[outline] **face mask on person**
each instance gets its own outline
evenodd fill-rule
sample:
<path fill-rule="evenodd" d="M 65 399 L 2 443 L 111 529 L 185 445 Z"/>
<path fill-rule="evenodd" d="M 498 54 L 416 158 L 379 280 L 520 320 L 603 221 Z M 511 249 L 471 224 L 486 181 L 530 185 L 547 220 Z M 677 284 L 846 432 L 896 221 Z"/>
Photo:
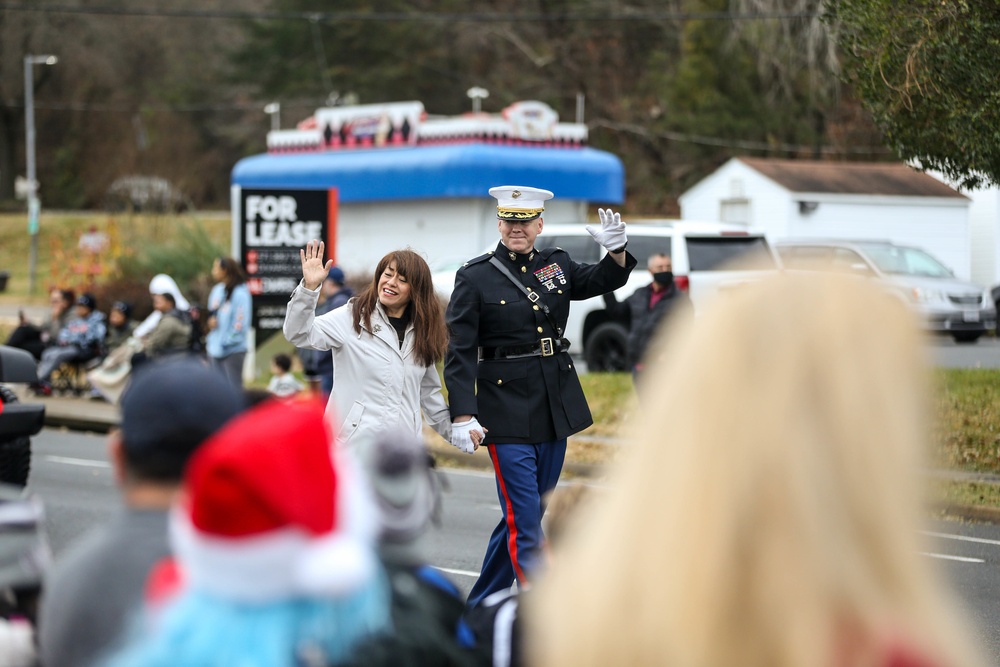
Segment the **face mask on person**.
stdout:
<path fill-rule="evenodd" d="M 670 286 L 673 282 L 673 275 L 672 271 L 665 271 L 663 272 L 657 272 L 653 274 L 654 281 L 664 286 Z"/>

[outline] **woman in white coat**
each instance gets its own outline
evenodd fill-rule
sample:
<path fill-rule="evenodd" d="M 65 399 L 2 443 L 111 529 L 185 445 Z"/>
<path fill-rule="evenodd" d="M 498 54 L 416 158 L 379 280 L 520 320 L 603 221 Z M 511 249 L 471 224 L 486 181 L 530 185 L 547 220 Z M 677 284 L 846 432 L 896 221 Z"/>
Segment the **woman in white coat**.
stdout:
<path fill-rule="evenodd" d="M 327 416 L 337 420 L 338 442 L 352 447 L 369 442 L 379 433 L 389 430 L 412 433 L 419 438 L 422 428 L 421 410 L 431 426 L 447 440 L 451 433 L 450 413 L 441 393 L 440 378 L 435 364 L 442 359 L 447 346 L 447 330 L 441 308 L 434 293 L 429 266 L 419 255 L 408 249 L 392 251 L 380 260 L 369 285 L 345 305 L 316 318 L 315 311 L 321 286 L 334 261 L 323 262 L 324 242 L 313 240 L 300 253 L 304 278 L 291 295 L 283 328 L 286 338 L 295 346 L 332 351 L 334 364 L 334 382 L 327 409 Z"/>

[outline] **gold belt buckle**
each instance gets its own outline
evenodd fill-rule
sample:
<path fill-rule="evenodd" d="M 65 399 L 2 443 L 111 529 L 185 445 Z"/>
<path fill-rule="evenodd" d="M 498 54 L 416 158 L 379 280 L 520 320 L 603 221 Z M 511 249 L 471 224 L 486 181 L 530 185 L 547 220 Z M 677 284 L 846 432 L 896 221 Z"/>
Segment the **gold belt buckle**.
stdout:
<path fill-rule="evenodd" d="M 554 355 L 554 349 L 553 340 L 551 337 L 541 338 L 541 353 L 543 357 L 548 357 Z"/>

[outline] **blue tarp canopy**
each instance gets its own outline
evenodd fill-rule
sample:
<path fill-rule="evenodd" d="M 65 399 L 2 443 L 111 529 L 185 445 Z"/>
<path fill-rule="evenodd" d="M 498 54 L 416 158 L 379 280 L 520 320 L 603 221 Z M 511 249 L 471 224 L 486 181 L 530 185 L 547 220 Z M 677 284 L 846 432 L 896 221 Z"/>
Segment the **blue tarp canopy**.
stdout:
<path fill-rule="evenodd" d="M 323 189 L 337 186 L 341 203 L 439 198 L 472 198 L 488 196 L 488 188 L 499 185 L 522 185 L 550 189 L 558 198 L 619 205 L 624 201 L 624 168 L 617 155 L 591 148 L 562 148 L 498 145 L 474 143 L 430 146 L 329 151 L 313 153 L 263 154 L 242 159 L 232 168 L 231 183 L 247 189 Z"/>

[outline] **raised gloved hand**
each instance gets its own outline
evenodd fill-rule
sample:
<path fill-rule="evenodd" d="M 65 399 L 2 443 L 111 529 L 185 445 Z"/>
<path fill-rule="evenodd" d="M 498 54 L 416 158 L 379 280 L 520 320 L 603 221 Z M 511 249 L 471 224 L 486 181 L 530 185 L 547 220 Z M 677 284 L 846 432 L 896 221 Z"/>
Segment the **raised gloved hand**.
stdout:
<path fill-rule="evenodd" d="M 484 436 L 485 430 L 479 423 L 477 419 L 474 417 L 468 421 L 453 423 L 450 443 L 465 453 L 472 454 L 478 446 L 478 442 L 473 440 L 473 432 L 477 433 L 477 440 L 481 442 Z"/>
<path fill-rule="evenodd" d="M 600 219 L 601 225 L 600 229 L 590 225 L 586 226 L 586 230 L 590 233 L 597 242 L 610 252 L 611 251 L 620 248 L 626 244 L 627 240 L 625 229 L 625 223 L 621 221 L 620 213 L 615 213 L 610 209 L 598 209 L 598 214 Z"/>

